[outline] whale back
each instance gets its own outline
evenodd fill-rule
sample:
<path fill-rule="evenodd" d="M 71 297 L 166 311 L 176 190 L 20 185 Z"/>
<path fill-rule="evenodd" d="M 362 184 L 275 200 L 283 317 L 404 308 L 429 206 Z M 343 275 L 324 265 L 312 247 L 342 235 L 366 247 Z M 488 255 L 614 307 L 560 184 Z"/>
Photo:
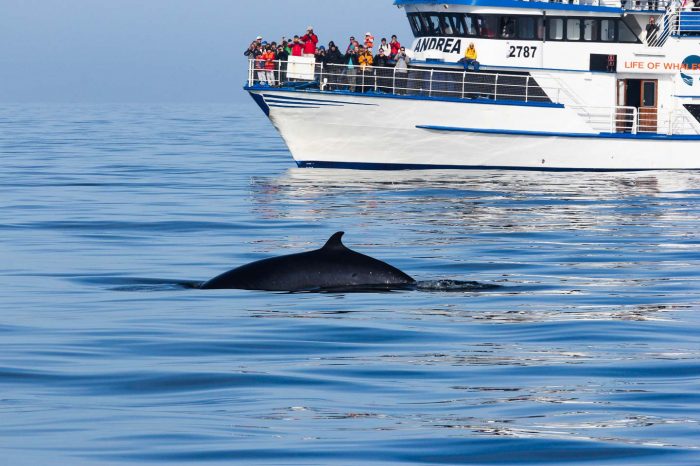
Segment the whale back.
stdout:
<path fill-rule="evenodd" d="M 236 289 L 278 291 L 303 291 L 348 290 L 368 288 L 377 289 L 396 289 L 412 287 L 416 283 L 414 279 L 400 270 L 384 262 L 351 250 L 342 243 L 343 232 L 338 232 L 331 236 L 324 246 L 317 250 L 266 259 L 242 266 L 216 277 L 202 285 L 202 289 Z"/>

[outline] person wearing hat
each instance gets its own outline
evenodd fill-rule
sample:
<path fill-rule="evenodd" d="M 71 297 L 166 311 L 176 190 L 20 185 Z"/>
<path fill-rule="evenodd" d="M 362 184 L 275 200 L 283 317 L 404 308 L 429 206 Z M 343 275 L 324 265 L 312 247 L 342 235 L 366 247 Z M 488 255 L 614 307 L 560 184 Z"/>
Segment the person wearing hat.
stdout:
<path fill-rule="evenodd" d="M 374 38 L 370 32 L 367 32 L 365 36 L 364 47 L 369 50 L 370 54 L 371 53 L 373 46 L 374 42 Z"/>
<path fill-rule="evenodd" d="M 300 39 L 304 46 L 303 52 L 303 56 L 311 57 L 315 57 L 316 51 L 316 47 L 319 41 L 318 36 L 314 33 L 312 25 L 307 28 L 307 33 L 303 36 Z"/>

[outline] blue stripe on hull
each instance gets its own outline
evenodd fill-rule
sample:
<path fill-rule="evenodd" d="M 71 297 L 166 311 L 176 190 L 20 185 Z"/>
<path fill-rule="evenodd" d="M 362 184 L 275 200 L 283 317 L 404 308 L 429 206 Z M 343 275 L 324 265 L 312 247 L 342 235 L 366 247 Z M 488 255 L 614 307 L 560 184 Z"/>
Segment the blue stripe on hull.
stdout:
<path fill-rule="evenodd" d="M 306 161 L 297 161 L 297 167 L 302 168 L 337 169 L 364 170 L 395 171 L 406 170 L 498 170 L 531 171 L 566 172 L 623 172 L 652 171 L 665 170 L 663 169 L 640 169 L 636 168 L 614 169 L 582 168 L 529 167 L 508 166 L 468 165 L 440 165 L 418 164 L 397 164 L 375 163 L 334 162 Z M 682 169 L 672 169 L 675 171 Z"/>

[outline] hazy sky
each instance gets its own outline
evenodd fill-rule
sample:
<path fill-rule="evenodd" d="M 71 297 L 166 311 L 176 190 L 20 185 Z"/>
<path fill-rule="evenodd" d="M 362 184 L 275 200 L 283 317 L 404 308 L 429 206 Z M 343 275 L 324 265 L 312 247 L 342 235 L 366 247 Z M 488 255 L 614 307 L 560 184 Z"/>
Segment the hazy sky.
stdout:
<path fill-rule="evenodd" d="M 0 0 L 0 102 L 225 102 L 246 98 L 241 88 L 246 76 L 246 62 L 242 53 L 256 35 L 277 39 L 283 35 L 302 34 L 308 25 L 313 25 L 323 44 L 332 39 L 344 45 L 351 34 L 362 35 L 369 30 L 378 38 L 396 33 L 408 43 L 412 38 L 403 10 L 396 9 L 392 0 L 360 0 L 340 1 L 318 0 L 289 1 L 285 0 L 260 0 L 247 2 L 238 0 Z"/>

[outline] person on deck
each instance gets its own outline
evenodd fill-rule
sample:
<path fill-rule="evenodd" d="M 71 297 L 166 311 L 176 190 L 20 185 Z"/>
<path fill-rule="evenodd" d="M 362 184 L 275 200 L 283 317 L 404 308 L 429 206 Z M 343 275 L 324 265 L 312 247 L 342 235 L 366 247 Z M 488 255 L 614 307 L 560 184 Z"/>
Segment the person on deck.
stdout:
<path fill-rule="evenodd" d="M 480 67 L 480 63 L 477 60 L 478 55 L 473 42 L 471 42 L 468 47 L 467 51 L 465 53 L 465 57 L 461 61 L 463 62 L 465 70 L 469 70 L 469 66 L 473 66 L 474 71 L 479 71 Z"/>
<path fill-rule="evenodd" d="M 309 26 L 305 35 L 300 38 L 304 45 L 303 56 L 314 57 L 316 53 L 316 48 L 319 41 L 318 36 L 314 32 L 312 26 Z"/>
<path fill-rule="evenodd" d="M 391 77 L 393 72 L 389 67 L 389 58 L 385 53 L 384 49 L 380 47 L 378 53 L 374 58 L 374 62 L 376 81 L 376 90 L 386 93 L 391 93 Z"/>
<path fill-rule="evenodd" d="M 395 59 L 396 56 L 399 52 L 401 48 L 401 45 L 396 35 L 392 35 L 391 42 L 390 41 L 391 53 L 391 57 Z"/>
<path fill-rule="evenodd" d="M 268 45 L 263 53 L 260 58 L 264 63 L 264 72 L 265 82 L 270 86 L 275 86 L 275 80 L 274 73 L 276 65 L 276 55 L 273 50 L 272 46 Z"/>
<path fill-rule="evenodd" d="M 299 36 L 295 34 L 291 47 L 291 56 L 295 57 L 299 57 L 302 56 L 304 47 L 300 40 Z"/>
<path fill-rule="evenodd" d="M 374 88 L 374 83 L 371 74 L 371 68 L 373 64 L 373 57 L 370 49 L 360 46 L 360 52 L 358 58 L 360 66 L 361 78 L 361 92 L 364 92 L 370 88 Z"/>
<path fill-rule="evenodd" d="M 378 54 L 380 50 L 384 52 L 384 56 L 388 58 L 389 57 L 391 56 L 391 48 L 389 44 L 388 43 L 386 38 L 382 38 L 378 50 Z"/>
<path fill-rule="evenodd" d="M 411 60 L 406 54 L 405 48 L 401 47 L 394 58 L 396 63 L 395 66 L 395 84 L 394 88 L 396 93 L 402 95 L 406 94 L 408 81 L 408 70 Z"/>
<path fill-rule="evenodd" d="M 329 46 L 325 59 L 325 64 L 328 70 L 328 90 L 334 90 L 341 81 L 342 72 L 343 72 L 344 57 L 334 44 Z"/>
<path fill-rule="evenodd" d="M 646 41 L 648 45 L 652 44 L 655 40 L 658 34 L 659 26 L 655 23 L 655 19 L 653 16 L 649 18 L 649 22 L 646 26 Z"/>
<path fill-rule="evenodd" d="M 347 66 L 346 71 L 346 75 L 349 92 L 355 92 L 356 88 L 357 74 L 358 69 L 360 64 L 358 55 L 355 49 L 352 47 L 344 57 L 344 62 Z"/>
<path fill-rule="evenodd" d="M 364 47 L 369 50 L 370 54 L 371 54 L 374 43 L 374 36 L 369 32 L 367 32 L 365 36 Z"/>

